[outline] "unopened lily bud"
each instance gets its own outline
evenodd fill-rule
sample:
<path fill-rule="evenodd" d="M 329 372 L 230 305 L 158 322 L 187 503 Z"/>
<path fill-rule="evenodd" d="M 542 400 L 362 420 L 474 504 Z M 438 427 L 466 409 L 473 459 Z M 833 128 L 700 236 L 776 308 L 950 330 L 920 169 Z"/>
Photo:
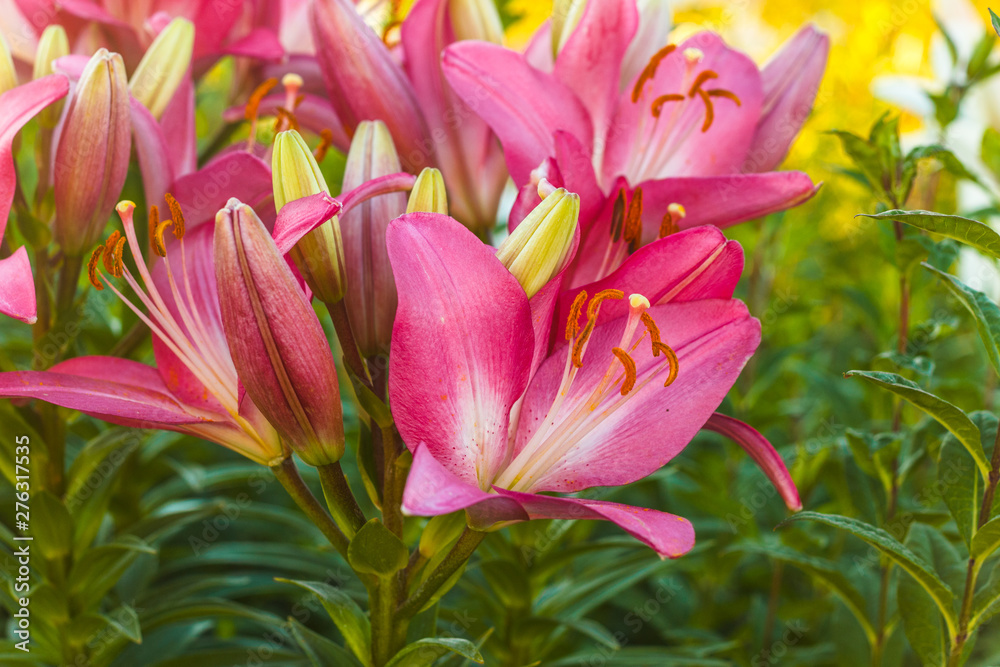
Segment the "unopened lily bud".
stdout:
<path fill-rule="evenodd" d="M 555 0 L 551 17 L 551 30 L 553 53 L 557 56 L 569 39 L 582 17 L 587 5 L 587 0 Z"/>
<path fill-rule="evenodd" d="M 344 452 L 344 432 L 336 368 L 324 331 L 309 302 L 266 228 L 251 207 L 233 198 L 217 214 L 214 235 L 214 253 L 222 323 L 236 369 L 249 397 L 292 449 L 308 464 L 316 466 L 337 462 Z"/>
<path fill-rule="evenodd" d="M 65 121 L 57 150 L 54 170 L 56 218 L 55 229 L 56 237 L 67 255 L 79 256 L 93 248 L 117 202 L 127 174 L 131 144 L 129 101 L 125 68 L 121 56 L 101 48 L 93 55 L 83 71 Z"/>
<path fill-rule="evenodd" d="M 424 168 L 419 175 L 410 194 L 405 213 L 422 212 L 438 213 L 448 215 L 448 203 L 444 180 L 440 171 L 433 168 Z"/>
<path fill-rule="evenodd" d="M 17 77 L 16 72 L 9 47 L 1 32 L 0 35 L 0 95 L 17 86 Z"/>
<path fill-rule="evenodd" d="M 51 24 L 44 30 L 39 40 L 33 67 L 33 79 L 39 79 L 54 72 L 53 63 L 58 59 L 70 53 L 68 38 L 65 30 L 60 24 Z M 42 110 L 37 117 L 41 126 L 47 129 L 55 128 L 63 108 L 63 101 L 60 100 Z"/>
<path fill-rule="evenodd" d="M 579 196 L 560 188 L 546 196 L 542 201 L 517 227 L 501 245 L 496 256 L 519 281 L 529 298 L 533 296 L 563 268 L 570 252 L 578 222 L 580 206 Z"/>
<path fill-rule="evenodd" d="M 397 294 L 385 244 L 386 228 L 391 221 L 405 213 L 407 200 L 403 193 L 392 193 L 378 196 L 362 203 L 341 216 L 341 225 L 344 242 L 348 288 L 345 296 L 348 314 L 359 349 L 364 356 L 371 357 L 388 350 L 397 303 Z M 356 130 L 346 162 L 342 191 L 347 192 L 370 180 L 402 171 L 389 129 L 380 121 L 362 121 Z"/>
<path fill-rule="evenodd" d="M 147 50 L 133 74 L 129 86 L 132 95 L 148 109 L 155 118 L 159 119 L 173 97 L 190 65 L 193 51 L 195 32 L 194 24 L 185 18 L 177 17 L 172 20 L 159 34 Z"/>
<path fill-rule="evenodd" d="M 343 243 L 339 219 L 335 216 L 302 238 L 289 253 L 300 272 L 315 295 L 326 304 L 338 303 L 344 296 L 346 287 L 346 275 Z M 315 194 L 329 193 L 329 188 L 312 153 L 299 133 L 293 129 L 279 133 L 275 139 L 272 157 L 272 177 L 275 205 L 279 211 L 289 202 Z"/>
<path fill-rule="evenodd" d="M 448 9 L 453 29 L 457 40 L 476 40 L 502 44 L 504 31 L 501 19 L 494 0 L 450 0 Z"/>

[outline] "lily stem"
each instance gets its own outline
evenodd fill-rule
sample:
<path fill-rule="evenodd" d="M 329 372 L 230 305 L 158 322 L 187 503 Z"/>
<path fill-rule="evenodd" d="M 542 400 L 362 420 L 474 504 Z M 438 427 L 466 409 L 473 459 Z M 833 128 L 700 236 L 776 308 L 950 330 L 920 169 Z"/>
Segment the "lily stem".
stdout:
<path fill-rule="evenodd" d="M 352 539 L 357 532 L 364 524 L 366 519 L 352 492 L 339 462 L 335 462 L 319 466 L 317 468 L 327 505 L 335 521 L 347 538 Z"/>
<path fill-rule="evenodd" d="M 461 566 L 465 564 L 485 537 L 486 533 L 466 527 L 456 543 L 442 561 L 414 593 L 396 608 L 395 619 L 402 620 L 412 618 L 454 574 Z"/>
<path fill-rule="evenodd" d="M 60 273 L 56 299 L 56 319 L 61 323 L 65 320 L 75 298 L 83 261 L 82 257 L 66 256 L 63 261 L 63 265 Z"/>
<path fill-rule="evenodd" d="M 347 312 L 345 301 L 341 299 L 335 303 L 325 303 L 343 351 L 346 364 L 353 375 L 370 389 L 371 381 L 354 336 Z"/>
<path fill-rule="evenodd" d="M 346 560 L 349 541 L 307 486 L 301 477 L 292 458 L 288 456 L 279 463 L 270 467 L 273 474 L 286 490 L 299 507 Z"/>
<path fill-rule="evenodd" d="M 402 537 L 403 519 L 401 510 L 402 496 L 402 481 L 398 465 L 397 467 L 398 452 L 394 426 L 390 425 L 381 429 L 383 450 L 384 470 L 383 495 L 382 504 L 383 522 L 389 530 L 398 536 Z"/>

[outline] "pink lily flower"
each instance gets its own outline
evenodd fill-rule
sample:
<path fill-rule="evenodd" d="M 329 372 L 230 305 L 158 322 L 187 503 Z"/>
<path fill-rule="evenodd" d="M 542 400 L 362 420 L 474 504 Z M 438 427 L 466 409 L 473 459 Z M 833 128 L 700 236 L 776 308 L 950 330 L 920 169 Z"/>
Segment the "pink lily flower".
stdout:
<path fill-rule="evenodd" d="M 612 521 L 665 557 L 679 557 L 694 545 L 694 529 L 688 520 L 667 513 L 588 498 L 541 495 L 628 484 L 652 473 L 673 458 L 709 420 L 760 341 L 760 325 L 731 294 L 743 260 L 738 246 L 713 229 L 690 230 L 665 240 L 681 261 L 677 267 L 652 257 L 615 278 L 623 289 L 655 288 L 659 306 L 640 293 L 611 288 L 575 298 L 556 333 L 566 339 L 549 354 L 538 354 L 539 324 L 547 331 L 552 298 L 546 287 L 529 300 L 520 284 L 484 244 L 446 215 L 406 214 L 388 226 L 387 245 L 399 292 L 390 363 L 389 394 L 397 427 L 414 457 L 403 498 L 404 512 L 427 517 L 466 509 L 471 524 L 482 529 L 499 522 L 546 518 L 598 519 Z M 769 473 L 788 476 L 781 461 L 765 460 Z"/>
<path fill-rule="evenodd" d="M 10 90 L 0 96 L 0 174 L 0 241 L 5 231 L 16 187 L 16 177 L 12 146 L 15 136 L 29 120 L 47 106 L 65 97 L 70 89 L 67 78 L 57 74 L 47 76 Z M 0 313 L 32 325 L 37 320 L 37 306 L 31 267 L 26 249 L 23 245 L 11 255 L 0 260 Z"/>
<path fill-rule="evenodd" d="M 405 169 L 415 174 L 425 166 L 437 166 L 443 173 L 453 215 L 473 229 L 489 229 L 494 225 L 498 201 L 507 177 L 501 152 L 489 127 L 477 116 L 477 107 L 486 100 L 456 97 L 442 74 L 440 56 L 444 47 L 467 36 L 458 34 L 447 0 L 418 0 L 401 26 L 404 66 L 399 65 L 392 51 L 366 23 L 349 0 L 319 0 L 313 5 L 312 22 L 318 60 L 335 114 L 346 127 L 354 129 L 362 120 L 382 120 L 389 128 Z"/>
<path fill-rule="evenodd" d="M 458 43 L 444 50 L 443 69 L 452 87 L 486 121 L 502 141 L 509 171 L 522 192 L 511 222 L 538 203 L 536 189 L 542 178 L 581 195 L 581 249 L 570 282 L 575 285 L 603 278 L 620 265 L 629 250 L 657 238 L 664 231 L 708 224 L 723 227 L 803 203 L 817 191 L 809 177 L 800 172 L 746 172 L 747 165 L 768 169 L 783 156 L 805 118 L 802 109 L 810 107 L 826 60 L 827 39 L 809 27 L 762 72 L 747 56 L 727 47 L 717 35 L 705 32 L 659 50 L 622 90 L 623 61 L 639 25 L 635 0 L 589 2 L 577 26 L 560 51 L 550 71 L 532 65 L 526 56 L 492 44 Z M 664 220 L 670 204 L 683 213 Z M 751 157 L 751 151 L 767 146 L 767 155 Z"/>
<path fill-rule="evenodd" d="M 40 35 L 45 26 L 56 22 L 66 28 L 74 52 L 89 54 L 101 47 L 121 53 L 131 71 L 161 28 L 176 16 L 184 17 L 195 24 L 194 58 L 198 62 L 197 71 L 204 71 L 222 55 L 244 56 L 267 61 L 278 60 L 284 53 L 275 30 L 281 24 L 281 3 L 256 0 L 249 2 L 233 2 L 229 0 L 151 0 L 143 2 L 124 2 L 112 0 L 15 0 L 16 7 L 27 20 L 23 21 Z"/>

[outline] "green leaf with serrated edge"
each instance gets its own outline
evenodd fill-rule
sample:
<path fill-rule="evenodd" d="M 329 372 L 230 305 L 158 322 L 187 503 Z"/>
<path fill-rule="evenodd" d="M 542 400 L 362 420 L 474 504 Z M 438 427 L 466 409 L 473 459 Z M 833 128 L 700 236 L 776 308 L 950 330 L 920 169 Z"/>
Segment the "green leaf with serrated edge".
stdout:
<path fill-rule="evenodd" d="M 731 550 L 749 553 L 754 553 L 786 563 L 801 570 L 820 582 L 836 595 L 859 623 L 870 645 L 874 645 L 876 638 L 876 632 L 867 615 L 867 604 L 864 598 L 847 576 L 839 570 L 834 562 L 804 554 L 782 545 L 763 545 L 746 542 L 735 546 Z"/>
<path fill-rule="evenodd" d="M 855 370 L 845 372 L 844 377 L 858 377 L 878 387 L 891 391 L 935 419 L 958 439 L 974 459 L 984 479 L 988 477 L 990 468 L 981 443 L 979 430 L 967 415 L 956 406 L 922 389 L 913 382 L 895 374 Z"/>
<path fill-rule="evenodd" d="M 71 551 L 72 546 L 73 522 L 68 510 L 59 498 L 47 491 L 40 491 L 31 496 L 30 505 L 32 517 L 30 533 L 34 536 L 34 544 L 45 559 L 54 560 L 67 556 Z"/>
<path fill-rule="evenodd" d="M 893 221 L 897 220 L 906 224 L 959 241 L 995 258 L 1000 258 L 1000 235 L 987 225 L 964 217 L 919 210 L 912 211 L 891 210 L 876 214 L 858 214 L 863 217 Z"/>
<path fill-rule="evenodd" d="M 797 521 L 814 521 L 847 531 L 874 547 L 896 563 L 918 582 L 931 596 L 941 612 L 952 635 L 956 632 L 956 621 L 954 607 L 954 594 L 930 567 L 929 565 L 887 532 L 858 520 L 847 517 L 810 512 L 801 512 L 779 523 L 778 528 Z"/>
<path fill-rule="evenodd" d="M 348 647 L 363 664 L 369 664 L 371 649 L 371 628 L 368 618 L 358 605 L 342 590 L 321 582 L 312 582 L 276 579 L 294 585 L 309 591 L 317 597 L 343 636 Z"/>
<path fill-rule="evenodd" d="M 292 634 L 299 646 L 310 660 L 314 667 L 326 667 L 333 665 L 348 667 L 362 667 L 362 663 L 358 661 L 352 653 L 338 644 L 314 632 L 291 617 L 289 623 Z"/>
<path fill-rule="evenodd" d="M 926 263 L 922 265 L 936 275 L 948 289 L 954 297 L 958 299 L 973 316 L 981 339 L 986 349 L 987 355 L 995 371 L 1000 375 L 1000 308 L 991 299 L 981 292 L 963 283 L 956 277 L 935 268 Z"/>
<path fill-rule="evenodd" d="M 371 574 L 381 577 L 388 577 L 405 568 L 409 557 L 408 550 L 401 540 L 384 526 L 379 519 L 375 518 L 370 520 L 362 527 L 351 541 L 348 550 L 348 560 L 355 571 Z"/>
<path fill-rule="evenodd" d="M 985 524 L 977 531 L 972 541 L 970 552 L 970 557 L 980 560 L 987 558 L 1000 547 L 1000 517 L 996 517 Z"/>
<path fill-rule="evenodd" d="M 420 640 L 408 645 L 402 649 L 387 663 L 386 667 L 426 667 L 433 664 L 436 660 L 450 653 L 458 655 L 478 664 L 484 664 L 484 659 L 473 642 L 464 639 L 452 638 L 430 638 Z"/>
<path fill-rule="evenodd" d="M 943 440 L 937 464 L 937 488 L 956 523 L 957 528 L 967 547 L 971 548 L 972 539 L 979 521 L 979 513 L 981 501 L 982 483 L 974 461 L 966 449 L 950 432 Z M 970 418 L 980 431 L 980 440 L 984 449 L 992 443 L 995 437 L 997 425 L 997 418 L 984 410 L 970 413 Z"/>

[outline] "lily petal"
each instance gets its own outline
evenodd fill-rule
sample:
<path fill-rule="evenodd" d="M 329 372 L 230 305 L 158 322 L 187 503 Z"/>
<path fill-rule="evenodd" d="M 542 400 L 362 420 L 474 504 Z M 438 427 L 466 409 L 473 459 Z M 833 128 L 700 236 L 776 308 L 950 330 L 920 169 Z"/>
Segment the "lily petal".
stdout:
<path fill-rule="evenodd" d="M 825 69 L 830 45 L 829 37 L 811 25 L 806 25 L 784 44 L 761 70 L 764 90 L 764 101 L 758 126 L 743 169 L 747 172 L 763 172 L 776 168 L 783 160 L 810 113 Z"/>
<path fill-rule="evenodd" d="M 714 413 L 703 428 L 728 437 L 741 446 L 758 465 L 779 492 L 787 507 L 793 511 L 800 511 L 802 506 L 796 486 L 782 458 L 767 439 L 754 428 L 743 422 L 719 413 Z"/>
<path fill-rule="evenodd" d="M 426 445 L 420 442 L 413 454 L 413 461 L 407 478 L 403 496 L 402 507 L 404 513 L 413 516 L 435 516 L 449 513 L 466 508 L 475 525 L 485 528 L 499 521 L 524 520 L 530 518 L 516 501 L 483 491 L 476 484 L 464 481 L 439 463 Z"/>
<path fill-rule="evenodd" d="M 0 314 L 7 315 L 28 324 L 34 324 L 37 320 L 37 309 L 32 272 L 26 249 L 23 245 L 10 256 L 0 260 L 0 282 L 3 286 L 0 296 Z"/>
<path fill-rule="evenodd" d="M 222 154 L 208 163 L 197 172 L 178 178 L 171 187 L 171 191 L 183 209 L 190 228 L 205 222 L 214 221 L 216 213 L 225 206 L 230 197 L 234 197 L 261 211 L 271 211 L 270 220 L 274 221 L 272 181 L 271 171 L 267 163 L 243 150 Z M 268 216 L 260 215 L 267 224 Z"/>
<path fill-rule="evenodd" d="M 605 289 L 620 289 L 626 294 L 641 293 L 653 304 L 676 303 L 706 299 L 730 299 L 742 274 L 744 263 L 743 251 L 738 242 L 727 240 L 722 232 L 715 227 L 703 226 L 680 232 L 655 241 L 637 250 L 612 274 L 601 280 L 567 290 L 560 295 L 557 322 L 565 323 L 573 301 L 581 290 L 593 295 Z M 598 322 L 603 323 L 628 314 L 627 301 L 607 301 L 601 308 Z"/>
<path fill-rule="evenodd" d="M 479 42 L 461 42 L 448 47 L 444 52 L 442 64 L 446 77 L 458 95 L 487 122 L 500 139 L 511 176 L 519 187 L 530 181 L 530 171 L 555 152 L 553 133 L 558 130 L 569 131 L 590 153 L 593 145 L 593 129 L 587 110 L 573 92 L 553 75 L 532 68 L 525 60 L 523 55 L 496 45 Z"/>
<path fill-rule="evenodd" d="M 145 198 L 152 205 L 165 206 L 164 195 L 170 188 L 175 176 L 173 162 L 171 158 L 171 150 L 161 126 L 146 107 L 134 97 L 130 97 L 130 118 L 132 126 L 132 136 L 142 175 Z"/>
<path fill-rule="evenodd" d="M 633 393 L 592 417 L 573 447 L 534 478 L 524 477 L 527 490 L 571 492 L 595 486 L 616 486 L 636 481 L 663 466 L 686 446 L 724 398 L 760 341 L 760 323 L 749 315 L 745 306 L 736 300 L 707 300 L 654 306 L 648 311 L 660 329 L 662 340 L 673 348 L 679 360 L 679 375 L 668 388 L 655 379 L 645 384 L 643 380 L 654 368 L 663 366 L 663 358 L 653 358 L 646 344 L 631 350 L 638 372 L 638 384 Z M 555 419 L 564 419 L 583 403 L 589 403 L 591 393 L 614 358 L 610 350 L 619 343 L 624 321 L 620 319 L 596 327 L 589 341 L 583 366 Z M 525 395 L 516 437 L 516 452 L 521 451 L 548 412 L 561 383 L 566 362 L 565 348 L 559 348 L 541 365 Z"/>
<path fill-rule="evenodd" d="M 0 373 L 0 396 L 11 398 L 19 397 L 39 399 L 60 406 L 80 411 L 116 424 L 145 428 L 194 424 L 209 421 L 208 417 L 192 415 L 167 391 L 155 369 L 129 360 L 107 357 L 91 358 L 75 367 L 67 366 L 60 370 L 59 365 L 48 371 L 23 371 Z M 90 364 L 86 372 L 95 372 L 94 376 L 61 371 L 81 371 L 84 364 Z M 121 373 L 117 382 L 103 379 L 114 371 Z M 102 364 L 105 368 L 97 375 L 95 367 Z"/>
<path fill-rule="evenodd" d="M 686 217 L 679 222 L 682 229 L 703 225 L 712 225 L 722 228 L 797 206 L 812 198 L 820 188 L 804 172 L 783 171 L 758 174 L 739 174 L 711 177 L 670 178 L 641 184 L 644 193 L 643 242 L 653 241 L 658 233 L 663 213 L 671 203 L 681 204 L 686 209 Z"/>
<path fill-rule="evenodd" d="M 556 58 L 554 70 L 556 76 L 573 90 L 589 111 L 595 135 L 596 162 L 600 165 L 603 143 L 619 94 L 619 82 L 623 58 L 638 28 L 638 14 L 634 0 L 601 0 L 588 3 L 578 24 Z"/>
<path fill-rule="evenodd" d="M 280 254 L 285 256 L 301 238 L 341 211 L 342 207 L 341 202 L 325 193 L 320 193 L 289 202 L 283 206 L 276 219 L 272 236 Z"/>
<path fill-rule="evenodd" d="M 457 221 L 439 214 L 415 213 L 402 216 L 389 224 L 386 239 L 390 261 L 399 291 L 399 302 L 392 335 L 389 381 L 389 394 L 397 425 L 405 443 L 412 448 L 422 441 L 435 459 L 464 482 L 487 488 L 506 456 L 509 412 L 527 384 L 533 346 L 533 333 L 528 299 L 517 281 L 493 255 L 493 251 Z"/>
<path fill-rule="evenodd" d="M 0 240 L 3 237 L 16 185 L 16 178 L 12 150 L 12 144 L 15 136 L 28 121 L 40 111 L 53 102 L 62 98 L 68 93 L 69 83 L 67 77 L 57 74 L 53 74 L 12 89 L 0 96 Z"/>
<path fill-rule="evenodd" d="M 693 525 L 684 518 L 664 512 L 606 501 L 577 498 L 557 497 L 511 491 L 497 488 L 497 492 L 500 496 L 516 500 L 532 519 L 586 519 L 611 521 L 642 542 L 648 545 L 663 558 L 678 558 L 694 547 L 695 535 Z"/>

